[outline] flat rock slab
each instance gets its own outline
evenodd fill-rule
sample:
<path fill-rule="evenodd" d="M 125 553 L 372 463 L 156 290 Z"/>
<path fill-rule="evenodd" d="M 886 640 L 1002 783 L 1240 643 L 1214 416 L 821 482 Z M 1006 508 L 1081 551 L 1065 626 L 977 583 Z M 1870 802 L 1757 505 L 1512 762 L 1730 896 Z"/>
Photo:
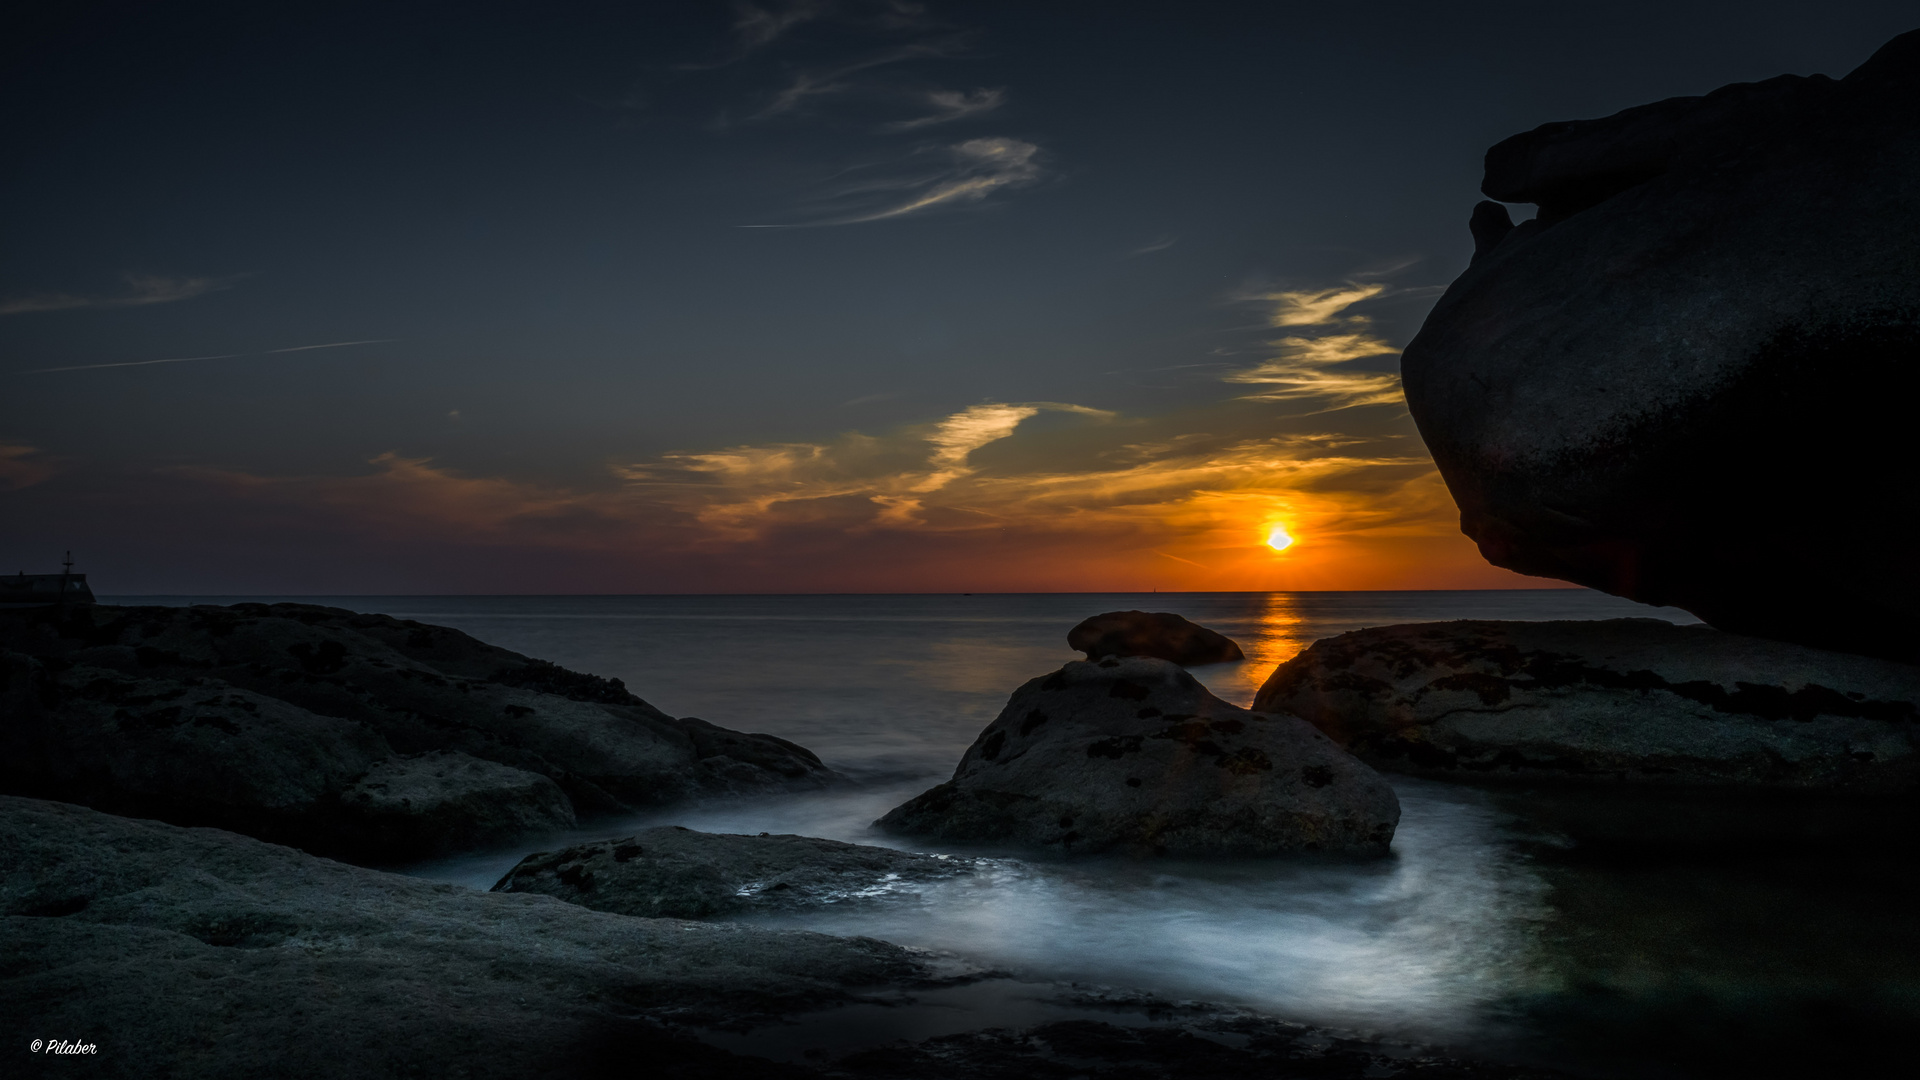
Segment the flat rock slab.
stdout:
<path fill-rule="evenodd" d="M 87 1074 L 126 1077 L 388 1076 L 575 1077 L 648 1061 L 670 1076 L 762 1075 L 767 1063 L 741 1059 L 672 1036 L 661 1024 L 734 1025 L 860 999 L 864 988 L 912 986 L 930 977 L 929 956 L 872 939 L 608 914 L 543 896 L 484 892 L 353 867 L 231 833 L 115 817 L 72 805 L 0 796 L 0 1031 L 85 1039 L 100 1048 Z"/>
<path fill-rule="evenodd" d="M 1075 626 L 1068 634 L 1069 647 L 1086 653 L 1090 661 L 1110 657 L 1149 656 L 1184 665 L 1200 665 L 1239 661 L 1245 658 L 1241 647 L 1228 637 L 1173 613 L 1128 610 L 1104 613 L 1090 617 Z"/>
<path fill-rule="evenodd" d="M 218 826 L 340 857 L 376 862 L 435 854 L 450 844 L 503 842 L 519 832 L 582 812 L 623 810 L 686 798 L 818 785 L 832 776 L 810 752 L 776 737 L 731 731 L 695 718 L 671 718 L 612 680 L 573 671 L 489 645 L 449 628 L 307 604 L 243 604 L 230 607 L 116 607 L 103 604 L 0 614 L 0 792 L 72 802 L 189 825 Z M 379 794 L 397 783 L 442 785 L 432 815 L 386 813 Z M 482 783 L 473 763 L 433 779 L 419 755 L 452 753 L 496 767 Z M 471 790 L 455 795 L 456 772 Z"/>
<path fill-rule="evenodd" d="M 1435 777 L 1722 785 L 1888 793 L 1913 791 L 1920 782 L 1920 667 L 1648 619 L 1584 622 L 1457 621 L 1371 628 L 1319 641 L 1275 671 L 1256 697 L 1255 709 L 1301 716 L 1362 758 L 1381 767 Z"/>
<path fill-rule="evenodd" d="M 1399 818 L 1398 800 L 1385 780 L 1303 720 L 1242 710 L 1211 695 L 1194 677 L 1168 661 L 1146 658 L 1070 662 L 1058 672 L 1026 683 L 967 751 L 951 779 L 894 809 L 876 824 L 891 833 L 965 843 L 1008 844 L 1072 851 L 1252 855 L 1304 850 L 1385 852 Z"/>
<path fill-rule="evenodd" d="M 651 829 L 623 839 L 609 840 L 528 856 L 495 885 L 495 892 L 540 893 L 599 910 L 648 917 L 700 918 L 756 911 L 785 910 L 868 899 L 971 873 L 973 860 L 920 854 L 804 836 L 711 834 L 671 826 Z"/>

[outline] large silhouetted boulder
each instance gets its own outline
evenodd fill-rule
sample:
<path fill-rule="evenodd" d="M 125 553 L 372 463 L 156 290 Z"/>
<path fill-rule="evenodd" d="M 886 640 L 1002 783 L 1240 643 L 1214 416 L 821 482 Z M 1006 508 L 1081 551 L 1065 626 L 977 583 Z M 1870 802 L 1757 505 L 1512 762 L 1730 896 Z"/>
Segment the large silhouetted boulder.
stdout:
<path fill-rule="evenodd" d="M 1244 655 L 1237 643 L 1217 632 L 1194 623 L 1177 614 L 1130 610 L 1104 613 L 1087 618 L 1068 632 L 1069 647 L 1086 653 L 1089 661 L 1111 656 L 1128 657 L 1136 656 L 1153 657 L 1184 665 L 1200 665 L 1244 660 Z"/>
<path fill-rule="evenodd" d="M 1148 657 L 1069 662 L 1060 671 L 1024 684 L 964 755 L 952 778 L 889 812 L 876 824 L 887 832 L 952 842 L 1027 846 L 1069 851 L 1121 850 L 1140 853 L 1263 854 L 1302 850 L 1385 852 L 1399 819 L 1398 799 L 1384 779 L 1297 717 L 1252 713 L 1215 698 L 1190 674 L 1170 662 Z"/>
<path fill-rule="evenodd" d="M 646 917 L 698 918 L 859 902 L 916 891 L 927 884 L 971 873 L 973 861 L 804 836 L 712 834 L 666 825 L 625 837 L 528 855 L 495 886 L 495 891 L 540 893 L 599 910 Z"/>
<path fill-rule="evenodd" d="M 1538 217 L 1513 228 L 1503 207 L 1482 203 L 1472 222 L 1478 253 L 1404 352 L 1407 403 L 1461 510 L 1461 526 L 1493 564 L 1691 611 L 1722 630 L 1891 657 L 1920 657 L 1920 562 L 1913 559 L 1913 523 L 1920 519 L 1920 451 L 1904 386 L 1920 361 L 1920 31 L 1897 38 L 1845 79 L 1788 76 L 1634 108 L 1604 119 L 1549 124 L 1488 151 L 1484 192 L 1502 202 L 1539 204 Z"/>
<path fill-rule="evenodd" d="M 229 607 L 77 607 L 0 614 L 0 791 L 72 802 L 189 825 L 213 825 L 346 858 L 384 861 L 491 842 L 570 823 L 575 812 L 617 810 L 684 798 L 818 784 L 830 775 L 810 752 L 783 740 L 665 715 L 612 680 L 572 671 L 499 648 L 447 628 L 311 605 L 245 604 Z"/>
<path fill-rule="evenodd" d="M 1849 791 L 1871 795 L 1920 792 L 1920 667 L 1649 619 L 1548 622 L 1456 621 L 1370 628 L 1321 640 L 1276 670 L 1259 692 L 1253 708 L 1301 716 L 1372 765 L 1439 778 Z"/>

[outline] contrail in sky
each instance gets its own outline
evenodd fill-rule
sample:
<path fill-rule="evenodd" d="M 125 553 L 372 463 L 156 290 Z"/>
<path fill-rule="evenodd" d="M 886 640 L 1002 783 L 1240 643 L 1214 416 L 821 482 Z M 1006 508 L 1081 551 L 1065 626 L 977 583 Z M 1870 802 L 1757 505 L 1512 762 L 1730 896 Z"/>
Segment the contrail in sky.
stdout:
<path fill-rule="evenodd" d="M 31 374 L 177 363 L 195 361 L 272 355 L 305 351 L 400 341 L 406 339 L 368 339 L 362 340 L 292 347 L 254 352 L 122 362 L 35 369 L 14 372 L 13 374 Z"/>

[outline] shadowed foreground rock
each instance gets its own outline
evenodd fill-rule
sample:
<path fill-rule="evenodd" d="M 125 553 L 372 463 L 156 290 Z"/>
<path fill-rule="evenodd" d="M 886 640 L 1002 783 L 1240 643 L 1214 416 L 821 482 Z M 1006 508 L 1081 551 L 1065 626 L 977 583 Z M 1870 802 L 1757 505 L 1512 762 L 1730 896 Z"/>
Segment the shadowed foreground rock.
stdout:
<path fill-rule="evenodd" d="M 1316 1080 L 1383 1080 L 1399 1077 L 1433 1080 L 1524 1080 L 1567 1076 L 1555 1071 L 1466 1061 L 1422 1053 L 1383 1053 L 1379 1045 L 1336 1037 L 1302 1026 L 1243 1016 L 1235 1018 L 1205 1019 L 1178 1026 L 1125 1027 L 1092 1020 L 1060 1021 L 1024 1031 L 997 1029 L 968 1032 L 848 1055 L 824 1070 L 825 1077 L 865 1080 L 1066 1080 L 1285 1080 L 1310 1077 Z"/>
<path fill-rule="evenodd" d="M 0 790 L 195 825 L 212 825 L 363 861 L 406 858 L 570 824 L 576 811 L 616 810 L 688 797 L 819 783 L 830 775 L 810 752 L 775 737 L 730 731 L 694 718 L 670 718 L 611 680 L 571 671 L 489 645 L 451 629 L 313 605 L 247 605 L 181 608 L 88 606 L 0 614 Z"/>
<path fill-rule="evenodd" d="M 609 914 L 539 896 L 486 893 L 336 863 L 234 834 L 121 818 L 70 805 L 0 796 L 0 1029 L 14 1042 L 8 1075 L 226 1079 L 269 1076 L 365 1080 L 427 1076 L 499 1080 L 534 1078 L 866 1078 L 1019 1078 L 1100 1075 L 1201 1080 L 1238 1076 L 1520 1078 L 1543 1073 L 1407 1053 L 1233 1010 L 1189 1008 L 1189 1024 L 1218 1034 L 1206 1039 L 1171 1026 L 1136 1028 L 1081 1022 L 951 1035 L 913 1045 L 888 1037 L 885 1016 L 913 1012 L 913 993 L 955 980 L 953 962 L 870 939 Z M 750 1055 L 754 1032 L 810 1023 L 813 1011 L 864 1001 L 892 1005 L 854 1034 L 858 1041 L 793 1065 Z M 97 1052 L 84 1060 L 31 1055 L 28 1040 L 49 1037 L 89 1042 Z M 697 1040 L 711 1030 L 746 1031 L 744 1055 Z"/>
<path fill-rule="evenodd" d="M 1254 708 L 1302 716 L 1363 759 L 1380 767 L 1438 777 L 1648 783 L 1891 793 L 1920 792 L 1920 667 L 1647 619 L 1589 622 L 1447 622 L 1371 628 L 1319 641 L 1274 672 L 1256 697 Z"/>
<path fill-rule="evenodd" d="M 1913 523 L 1920 518 L 1919 451 L 1904 385 L 1920 360 L 1920 31 L 1898 37 L 1845 79 L 1789 76 L 1646 105 L 1602 119 L 1549 124 L 1490 149 L 1483 191 L 1495 200 L 1539 204 L 1538 218 L 1513 228 L 1504 207 L 1484 202 L 1473 217 L 1477 257 L 1437 304 L 1402 359 L 1407 403 L 1461 511 L 1461 527 L 1494 565 L 1578 583 L 1651 604 L 1679 606 L 1728 631 L 1894 658 L 1920 659 L 1920 562 L 1913 558 Z"/>
<path fill-rule="evenodd" d="M 1076 625 L 1068 634 L 1069 647 L 1086 653 L 1089 661 L 1110 657 L 1153 657 L 1184 665 L 1200 665 L 1244 660 L 1244 655 L 1237 643 L 1213 630 L 1194 623 L 1177 614 L 1128 610 L 1095 615 Z"/>
<path fill-rule="evenodd" d="M 575 846 L 561 851 L 529 855 L 495 886 L 495 892 L 537 892 L 595 909 L 645 917 L 699 918 L 751 911 L 783 910 L 855 901 L 970 873 L 971 861 L 803 836 L 710 834 L 673 826 L 648 829 L 631 837 Z"/>
<path fill-rule="evenodd" d="M 1398 800 L 1385 780 L 1298 718 L 1250 713 L 1214 697 L 1191 675 L 1164 659 L 1110 659 L 1067 663 L 1060 671 L 1024 684 L 965 754 L 952 779 L 895 808 L 876 824 L 892 833 L 958 842 L 1024 845 L 1074 851 L 1253 855 L 1302 850 L 1385 852 L 1399 818 Z"/>
<path fill-rule="evenodd" d="M 607 1075 L 645 1061 L 667 1076 L 781 1075 L 669 1033 L 662 1023 L 728 1026 L 857 999 L 859 988 L 910 985 L 929 977 L 924 955 L 871 939 L 609 915 L 544 897 L 485 893 L 340 864 L 230 833 L 121 818 L 66 804 L 0 796 L 0 1027 L 20 1068 L 29 1036 L 82 1038 L 100 1047 L 85 1072 L 111 1076 L 502 1077 Z"/>

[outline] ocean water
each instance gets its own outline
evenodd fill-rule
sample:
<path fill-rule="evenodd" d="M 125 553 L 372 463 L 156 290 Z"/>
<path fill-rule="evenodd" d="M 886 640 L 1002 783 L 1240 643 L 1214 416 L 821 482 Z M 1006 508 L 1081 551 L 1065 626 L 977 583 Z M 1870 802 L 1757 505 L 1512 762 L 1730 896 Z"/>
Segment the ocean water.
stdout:
<path fill-rule="evenodd" d="M 1235 1006 L 1346 1030 L 1623 1075 L 1710 1075 L 1735 1055 L 1755 1075 L 1813 1058 L 1830 1063 L 1835 1039 L 1856 1047 L 1920 1019 L 1920 935 L 1904 906 L 1917 884 L 1909 862 L 1858 859 L 1831 835 L 1884 841 L 1911 832 L 1877 807 L 1864 828 L 1852 808 L 1761 806 L 1735 812 L 1634 794 L 1574 800 L 1392 777 L 1404 811 L 1390 857 L 1205 860 L 1034 857 L 1017 852 L 966 852 L 884 836 L 870 822 L 947 775 L 1017 685 L 1074 658 L 1064 634 L 1085 615 L 1130 607 L 1177 612 L 1239 640 L 1247 661 L 1192 669 L 1218 696 L 1245 705 L 1272 669 L 1316 639 L 1367 626 L 1456 618 L 1585 619 L 1636 616 L 1695 622 L 1682 611 L 1650 608 L 1587 591 L 851 596 L 285 597 L 457 627 L 487 642 L 612 678 L 665 711 L 802 743 L 848 780 L 824 791 L 686 805 L 584 825 L 580 832 L 406 868 L 409 873 L 487 889 L 527 852 L 664 823 L 710 831 L 791 833 L 992 858 L 973 876 L 756 922 L 921 945 L 1003 974 L 1004 993 L 970 990 L 910 1023 L 897 1009 L 892 1022 L 920 1036 L 1051 1014 L 1007 1009 L 1062 981 Z M 236 597 L 122 598 L 110 602 L 234 602 Z M 1707 834 L 1647 839 L 1678 821 Z"/>

